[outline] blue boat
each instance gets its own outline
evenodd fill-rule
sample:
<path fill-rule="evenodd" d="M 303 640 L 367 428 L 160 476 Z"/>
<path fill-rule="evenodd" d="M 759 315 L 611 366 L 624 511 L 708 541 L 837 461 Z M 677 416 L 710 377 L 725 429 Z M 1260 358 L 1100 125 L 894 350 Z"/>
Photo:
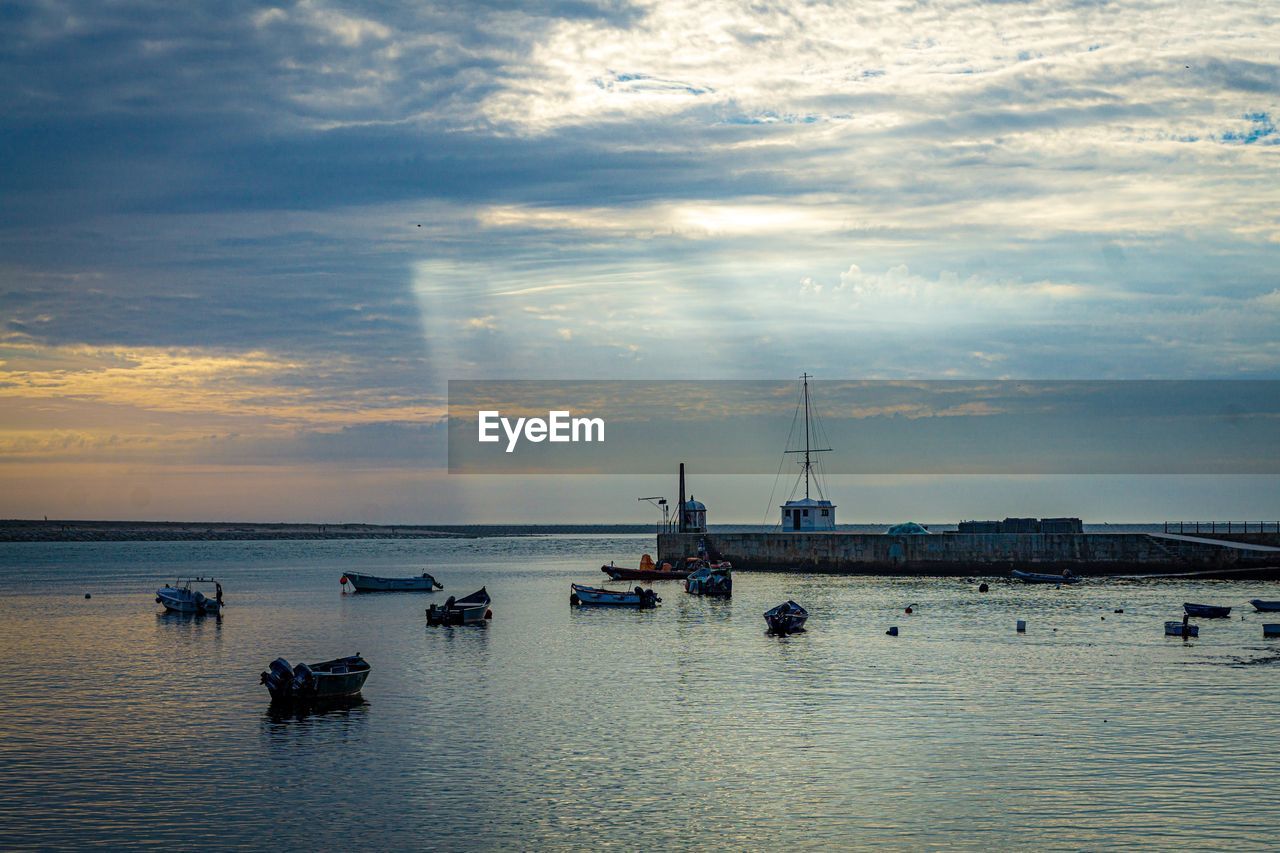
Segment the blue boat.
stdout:
<path fill-rule="evenodd" d="M 632 590 L 612 590 L 590 587 L 571 583 L 570 603 L 574 605 L 600 605 L 633 607 L 642 609 L 655 608 L 661 600 L 654 591 L 637 586 Z"/>
<path fill-rule="evenodd" d="M 1269 601 L 1257 599 L 1253 599 L 1248 602 L 1254 607 L 1256 612 L 1280 612 L 1280 601 Z"/>

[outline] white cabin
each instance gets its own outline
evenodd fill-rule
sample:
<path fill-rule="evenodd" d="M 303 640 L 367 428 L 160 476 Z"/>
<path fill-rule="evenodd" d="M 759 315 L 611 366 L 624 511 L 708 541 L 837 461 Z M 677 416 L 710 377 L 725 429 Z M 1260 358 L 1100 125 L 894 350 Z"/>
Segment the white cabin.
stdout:
<path fill-rule="evenodd" d="M 781 506 L 781 528 L 783 532 L 794 531 L 803 532 L 835 530 L 835 506 L 831 501 L 805 498 L 798 500 L 790 500 Z"/>

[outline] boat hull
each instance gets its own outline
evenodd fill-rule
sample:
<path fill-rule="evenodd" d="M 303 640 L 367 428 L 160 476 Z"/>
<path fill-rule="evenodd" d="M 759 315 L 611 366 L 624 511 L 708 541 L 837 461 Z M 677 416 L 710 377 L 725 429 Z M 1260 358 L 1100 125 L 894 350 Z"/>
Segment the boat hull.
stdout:
<path fill-rule="evenodd" d="M 484 587 L 477 592 L 456 601 L 451 597 L 443 606 L 431 605 L 426 612 L 427 624 L 431 626 L 466 625 L 483 625 L 489 617 L 489 608 L 491 600 Z"/>
<path fill-rule="evenodd" d="M 1280 612 L 1280 601 L 1267 601 L 1255 599 L 1248 602 L 1254 607 L 1256 612 Z"/>
<path fill-rule="evenodd" d="M 1228 618 L 1232 608 L 1190 603 L 1184 603 L 1183 607 L 1185 612 L 1188 616 L 1202 618 Z"/>
<path fill-rule="evenodd" d="M 1183 637 L 1183 623 L 1176 621 L 1167 621 L 1165 624 L 1165 635 L 1170 636 Z M 1186 637 L 1198 637 L 1199 628 L 1195 625 L 1186 625 Z"/>
<path fill-rule="evenodd" d="M 1079 582 L 1079 578 L 1069 574 L 1065 576 L 1028 572 L 1016 569 L 1011 572 L 1011 577 L 1016 580 L 1031 584 L 1071 584 Z"/>
<path fill-rule="evenodd" d="M 220 615 L 221 607 L 216 600 L 207 598 L 201 599 L 196 599 L 188 595 L 182 595 L 184 591 L 171 588 L 157 589 L 156 600 L 169 612 L 193 614 L 205 614 Z"/>
<path fill-rule="evenodd" d="M 359 573 L 345 572 L 343 578 L 348 582 L 359 592 L 431 592 L 444 587 L 431 576 L 426 574 L 419 577 L 399 578 L 386 578 Z"/>
<path fill-rule="evenodd" d="M 614 580 L 684 580 L 692 573 L 688 571 L 672 571 L 633 569 L 611 566 L 602 566 L 600 570 Z"/>
<path fill-rule="evenodd" d="M 656 607 L 662 600 L 651 590 L 647 590 L 637 587 L 633 590 L 610 590 L 588 587 L 571 583 L 571 604 L 586 606 L 592 605 L 626 607 L 645 609 Z"/>
<path fill-rule="evenodd" d="M 770 633 L 784 635 L 805 631 L 804 627 L 808 614 L 805 609 L 793 601 L 788 601 L 764 613 L 764 617 Z"/>
<path fill-rule="evenodd" d="M 283 658 L 275 660 L 259 678 L 267 687 L 273 703 L 305 703 L 347 698 L 359 695 L 371 671 L 371 666 L 357 655 L 350 657 L 309 665 L 300 665 L 291 669 Z"/>

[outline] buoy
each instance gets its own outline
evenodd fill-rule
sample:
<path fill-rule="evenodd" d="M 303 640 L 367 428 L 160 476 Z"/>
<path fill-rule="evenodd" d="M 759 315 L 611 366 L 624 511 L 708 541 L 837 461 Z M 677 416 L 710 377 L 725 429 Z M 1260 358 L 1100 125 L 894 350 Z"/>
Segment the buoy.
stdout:
<path fill-rule="evenodd" d="M 978 591 L 981 593 L 985 593 L 989 591 L 989 587 L 987 583 L 984 582 L 979 586 Z"/>
<path fill-rule="evenodd" d="M 1026 629 L 1026 622 L 1023 620 L 1016 620 L 1016 631 L 1019 633 L 1025 633 Z"/>
<path fill-rule="evenodd" d="M 895 637 L 899 635 L 899 630 L 897 626 L 892 626 L 886 631 L 886 635 Z"/>
<path fill-rule="evenodd" d="M 910 605 L 905 608 L 905 612 L 908 616 L 909 615 L 913 613 L 913 605 Z"/>
<path fill-rule="evenodd" d="M 343 575 L 340 580 L 340 584 L 345 586 L 345 585 L 349 583 L 349 582 L 348 578 L 344 575 Z"/>
<path fill-rule="evenodd" d="M 1118 608 L 1113 611 L 1113 612 L 1117 614 L 1123 614 L 1124 612 L 1123 608 Z"/>
<path fill-rule="evenodd" d="M 579 596 L 575 593 L 571 593 L 570 600 L 570 604 L 574 606 L 579 605 L 580 601 Z"/>
<path fill-rule="evenodd" d="M 491 609 L 486 609 L 485 620 L 489 620 L 493 618 L 493 613 Z"/>
<path fill-rule="evenodd" d="M 89 593 L 85 593 L 84 597 L 85 599 L 89 599 L 91 598 L 91 594 Z"/>

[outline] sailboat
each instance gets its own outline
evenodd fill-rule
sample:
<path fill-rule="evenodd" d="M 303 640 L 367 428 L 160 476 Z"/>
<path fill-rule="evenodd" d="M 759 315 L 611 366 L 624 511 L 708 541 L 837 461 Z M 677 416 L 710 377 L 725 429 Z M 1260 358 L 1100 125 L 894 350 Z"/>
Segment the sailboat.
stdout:
<path fill-rule="evenodd" d="M 781 529 L 785 532 L 831 531 L 835 529 L 835 504 L 823 497 L 821 486 L 814 468 L 813 454 L 832 451 L 831 447 L 813 447 L 812 442 L 812 413 L 808 380 L 811 376 L 806 373 L 802 374 L 804 419 L 804 449 L 784 450 L 785 454 L 804 454 L 801 463 L 803 471 L 804 498 L 799 500 L 789 500 L 781 506 Z M 819 497 L 815 499 L 811 495 L 811 485 L 818 493 Z"/>

